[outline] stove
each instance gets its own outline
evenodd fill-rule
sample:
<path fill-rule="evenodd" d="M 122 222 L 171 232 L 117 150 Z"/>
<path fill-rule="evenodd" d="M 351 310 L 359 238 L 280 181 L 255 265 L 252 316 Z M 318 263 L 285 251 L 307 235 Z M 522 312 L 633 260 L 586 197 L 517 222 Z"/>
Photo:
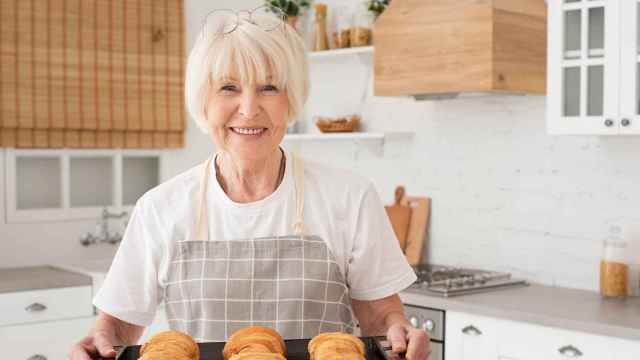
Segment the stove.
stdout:
<path fill-rule="evenodd" d="M 406 291 L 429 294 L 443 297 L 447 297 L 484 292 L 519 286 L 525 286 L 529 284 L 524 280 L 511 278 L 511 274 L 507 273 L 463 268 L 434 265 L 420 265 L 413 268 L 418 278 Z"/>

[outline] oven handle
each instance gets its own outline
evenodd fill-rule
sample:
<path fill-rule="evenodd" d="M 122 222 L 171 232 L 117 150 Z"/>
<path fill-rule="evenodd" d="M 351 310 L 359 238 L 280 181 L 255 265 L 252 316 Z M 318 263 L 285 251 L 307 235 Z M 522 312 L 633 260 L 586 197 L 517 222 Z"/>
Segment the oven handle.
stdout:
<path fill-rule="evenodd" d="M 478 336 L 482 335 L 482 333 L 478 328 L 473 325 L 468 325 L 461 330 L 463 334 L 468 335 L 474 336 Z"/>

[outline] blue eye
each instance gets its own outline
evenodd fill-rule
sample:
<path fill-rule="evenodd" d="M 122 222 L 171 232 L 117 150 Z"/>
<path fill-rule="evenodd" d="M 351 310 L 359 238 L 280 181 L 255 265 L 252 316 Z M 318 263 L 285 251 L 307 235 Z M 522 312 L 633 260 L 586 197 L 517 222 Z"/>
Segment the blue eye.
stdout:
<path fill-rule="evenodd" d="M 269 92 L 278 92 L 278 88 L 276 86 L 272 85 L 265 85 L 264 87 L 263 85 L 262 91 Z"/>
<path fill-rule="evenodd" d="M 233 92 L 237 91 L 237 87 L 234 85 L 223 85 L 220 90 L 223 91 L 229 91 Z"/>

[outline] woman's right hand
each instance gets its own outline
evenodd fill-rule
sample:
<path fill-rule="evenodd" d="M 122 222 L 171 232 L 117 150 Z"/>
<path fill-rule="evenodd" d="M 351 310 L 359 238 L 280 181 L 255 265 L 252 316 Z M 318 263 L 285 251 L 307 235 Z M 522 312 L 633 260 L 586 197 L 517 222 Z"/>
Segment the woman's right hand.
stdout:
<path fill-rule="evenodd" d="M 115 336 L 109 334 L 105 331 L 94 331 L 79 342 L 73 345 L 69 353 L 69 359 L 74 360 L 90 360 L 97 357 L 114 358 L 116 353 L 113 347 Z"/>

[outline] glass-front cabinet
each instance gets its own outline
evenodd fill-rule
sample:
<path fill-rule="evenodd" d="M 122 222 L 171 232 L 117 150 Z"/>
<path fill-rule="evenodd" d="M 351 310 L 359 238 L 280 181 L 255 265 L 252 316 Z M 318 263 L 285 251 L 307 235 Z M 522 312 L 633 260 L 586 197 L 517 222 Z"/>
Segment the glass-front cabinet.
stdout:
<path fill-rule="evenodd" d="M 640 0 L 548 0 L 548 56 L 547 127 L 550 134 L 597 134 L 601 135 L 640 134 L 640 21 Z"/>

